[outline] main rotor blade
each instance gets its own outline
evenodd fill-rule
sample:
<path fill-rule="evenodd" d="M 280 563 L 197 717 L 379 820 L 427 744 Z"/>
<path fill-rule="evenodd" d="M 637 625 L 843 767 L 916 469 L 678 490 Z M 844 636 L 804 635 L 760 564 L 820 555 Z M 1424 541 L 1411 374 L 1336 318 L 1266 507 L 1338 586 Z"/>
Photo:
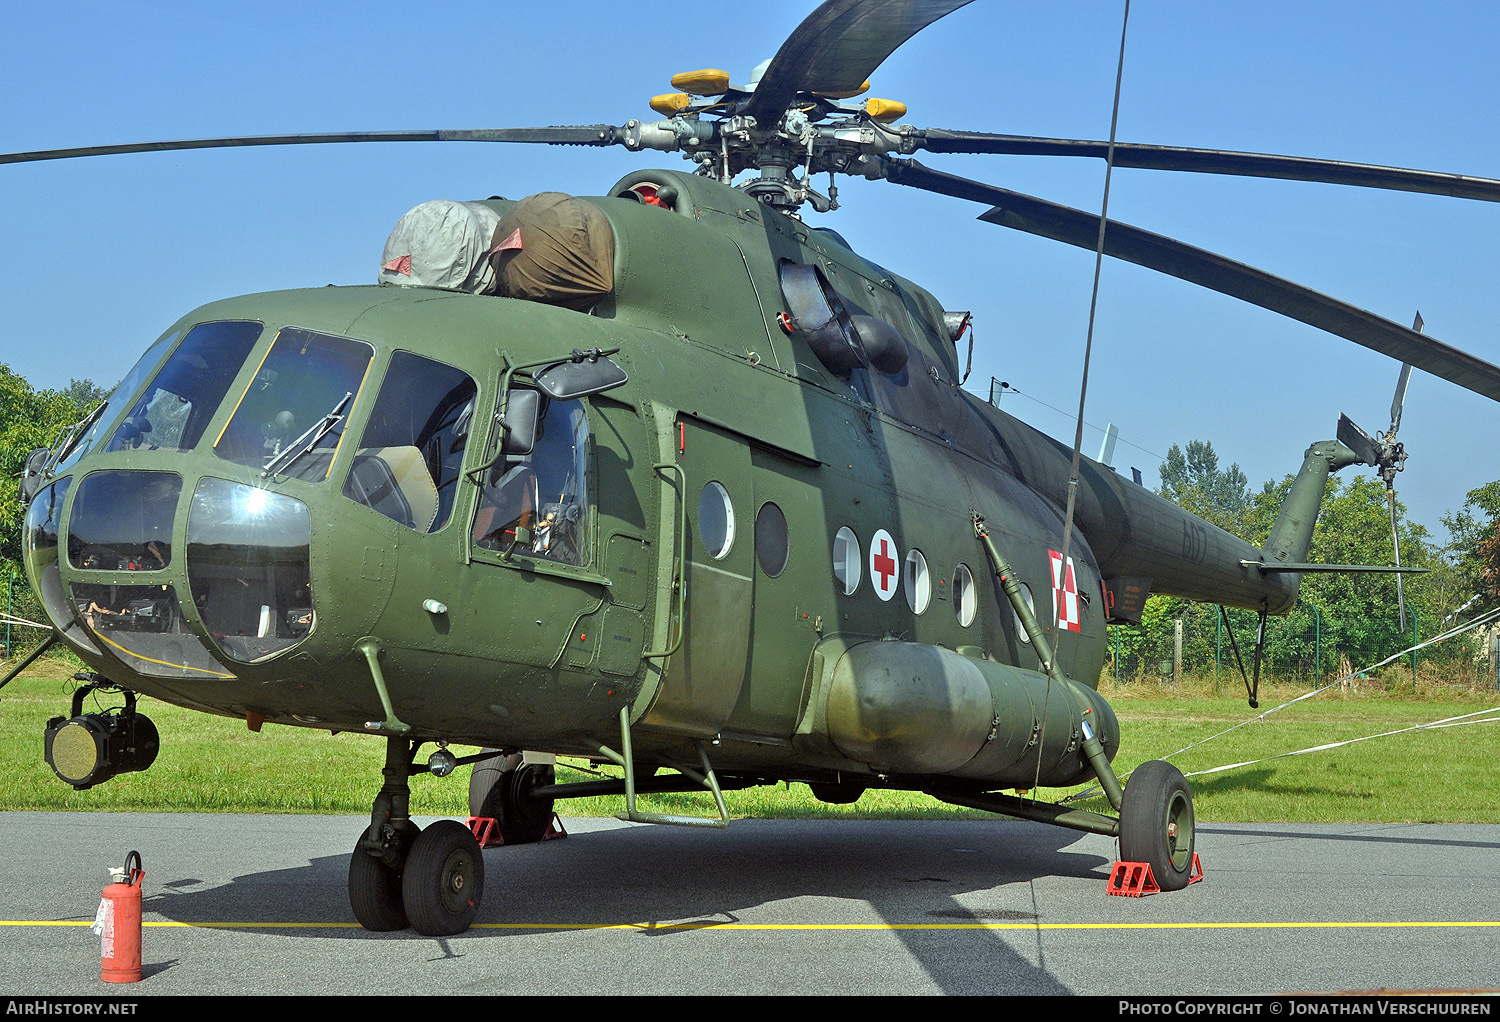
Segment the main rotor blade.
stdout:
<path fill-rule="evenodd" d="M 803 21 L 779 48 L 741 112 L 753 116 L 761 127 L 774 126 L 798 92 L 854 92 L 893 51 L 926 26 L 969 3 L 973 0 L 827 0 Z"/>
<path fill-rule="evenodd" d="M 618 129 L 609 125 L 487 129 L 372 132 L 351 132 L 249 136 L 186 140 L 175 140 L 0 154 L 0 164 L 148 152 L 212 148 L 362 142 L 470 141 L 537 143 L 559 145 L 603 146 L 616 143 Z"/>
<path fill-rule="evenodd" d="M 1104 253 L 1204 286 L 1356 342 L 1500 402 L 1500 367 L 1371 313 L 1276 276 L 1207 251 L 1112 220 L 1105 231 Z M 1098 240 L 1099 216 L 1024 194 L 939 172 L 912 161 L 886 160 L 887 177 L 891 181 L 994 206 L 979 219 L 1094 251 Z"/>
<path fill-rule="evenodd" d="M 1113 159 L 1116 167 L 1284 179 L 1409 191 L 1496 202 L 1500 202 L 1500 180 L 1456 174 L 1301 157 L 1116 142 Z M 918 134 L 918 147 L 937 153 L 973 153 L 1107 158 L 1109 142 L 928 129 Z"/>

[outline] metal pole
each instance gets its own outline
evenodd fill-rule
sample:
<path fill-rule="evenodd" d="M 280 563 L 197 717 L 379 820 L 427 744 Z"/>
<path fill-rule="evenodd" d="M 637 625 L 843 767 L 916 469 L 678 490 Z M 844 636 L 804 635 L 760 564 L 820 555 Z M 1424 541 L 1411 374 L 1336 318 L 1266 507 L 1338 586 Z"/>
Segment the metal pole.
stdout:
<path fill-rule="evenodd" d="M 1416 650 L 1413 648 L 1411 655 L 1411 666 L 1413 689 L 1414 694 L 1417 688 L 1416 667 Z M 1413 630 L 1412 635 L 1414 648 L 1418 640 L 1418 623 L 1417 616 L 1414 609 L 1410 611 L 1412 620 Z"/>
<path fill-rule="evenodd" d="M 1219 691 L 1220 671 L 1221 661 L 1223 626 L 1222 613 L 1217 620 L 1216 647 L 1215 670 L 1215 683 L 1214 690 L 1216 696 Z"/>
<path fill-rule="evenodd" d="M 1172 680 L 1174 685 L 1180 684 L 1183 665 L 1183 622 L 1181 618 L 1174 621 L 1174 643 L 1173 676 Z"/>
<path fill-rule="evenodd" d="M 1116 688 L 1119 688 L 1120 670 L 1120 626 L 1114 626 L 1114 683 Z"/>
<path fill-rule="evenodd" d="M 1321 687 L 1321 611 L 1315 604 L 1314 608 L 1315 616 L 1315 687 Z"/>

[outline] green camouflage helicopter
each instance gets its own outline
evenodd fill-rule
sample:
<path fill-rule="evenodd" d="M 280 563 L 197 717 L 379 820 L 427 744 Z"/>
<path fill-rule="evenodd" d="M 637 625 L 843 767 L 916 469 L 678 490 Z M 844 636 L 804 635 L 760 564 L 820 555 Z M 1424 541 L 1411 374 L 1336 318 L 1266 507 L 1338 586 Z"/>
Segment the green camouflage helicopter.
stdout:
<path fill-rule="evenodd" d="M 233 297 L 190 312 L 149 348 L 104 405 L 27 463 L 25 558 L 55 632 L 92 670 L 46 735 L 46 756 L 60 778 L 82 789 L 151 764 L 159 739 L 136 694 L 246 721 L 378 734 L 388 742 L 383 781 L 349 863 L 350 906 L 365 928 L 458 934 L 476 918 L 485 876 L 479 839 L 456 820 L 421 829 L 410 820 L 409 776 L 473 763 L 470 805 L 511 843 L 540 840 L 560 798 L 620 794 L 632 821 L 724 826 L 723 791 L 795 779 L 829 802 L 852 802 L 871 786 L 920 790 L 951 803 L 1118 837 L 1123 859 L 1147 862 L 1164 890 L 1190 882 L 1195 848 L 1191 791 L 1173 766 L 1148 762 L 1122 786 L 1109 765 L 1121 741 L 1115 715 L 1096 691 L 1110 623 L 1135 621 L 1152 591 L 1279 615 L 1293 607 L 1327 474 L 1366 463 L 1392 480 L 1406 457 L 1392 427 L 1373 438 L 1343 419 L 1336 439 L 1313 444 L 1264 550 L 1214 527 L 959 389 L 967 316 L 797 216 L 836 205 L 814 175 L 855 174 L 979 202 L 990 222 L 1092 249 L 1101 242 L 1099 217 L 921 166 L 915 151 L 1102 156 L 1121 166 L 1332 182 L 1497 200 L 1500 181 L 1278 156 L 913 128 L 898 103 L 854 99 L 899 44 L 968 0 L 827 0 L 746 84 L 714 70 L 681 75 L 653 104 L 660 121 L 571 127 L 228 138 L 11 154 L 0 163 L 215 146 L 459 139 L 680 151 L 698 171 L 636 171 L 599 196 L 425 204 L 401 219 L 381 259 L 380 283 Z M 1500 369 L 1411 330 L 1248 267 L 1123 224 L 1109 223 L 1101 249 L 1318 326 L 1498 400 Z M 1002 793 L 1098 778 L 1117 817 Z M 717 818 L 668 817 L 638 809 L 637 794 L 701 789 L 714 793 Z M 559 754 L 619 765 L 622 779 L 557 784 L 550 760 Z M 86 694 L 123 690 L 123 708 L 84 714 Z"/>

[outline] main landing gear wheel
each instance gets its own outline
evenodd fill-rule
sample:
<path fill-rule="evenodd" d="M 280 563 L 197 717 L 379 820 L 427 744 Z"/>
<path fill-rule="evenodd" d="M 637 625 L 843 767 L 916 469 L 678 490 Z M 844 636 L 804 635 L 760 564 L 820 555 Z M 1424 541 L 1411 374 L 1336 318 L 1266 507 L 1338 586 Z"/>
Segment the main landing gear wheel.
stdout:
<path fill-rule="evenodd" d="M 443 820 L 421 832 L 411 847 L 401 878 L 402 903 L 413 930 L 425 936 L 452 936 L 467 930 L 476 916 L 483 892 L 484 866 L 480 846 L 468 828 L 454 820 Z"/>
<path fill-rule="evenodd" d="M 539 842 L 545 835 L 551 823 L 555 800 L 537 798 L 530 793 L 538 786 L 554 784 L 556 770 L 549 764 L 522 764 L 519 754 L 478 762 L 472 770 L 469 793 L 469 807 L 471 816 L 495 818 L 504 844 L 521 844 Z"/>
<path fill-rule="evenodd" d="M 375 932 L 389 932 L 404 929 L 410 924 L 403 904 L 402 883 L 403 866 L 393 867 L 362 849 L 363 836 L 349 859 L 348 888 L 350 904 L 358 922 L 366 929 Z M 405 838 L 402 857 L 404 866 L 405 850 L 420 831 L 413 824 Z"/>
<path fill-rule="evenodd" d="M 1190 881 L 1194 847 L 1194 816 L 1190 791 L 1186 780 L 1177 768 L 1164 761 L 1150 761 L 1141 765 L 1131 774 L 1124 792 L 1120 814 L 1120 852 L 1122 861 L 1148 863 L 1158 886 L 1164 891 L 1184 889 Z"/>

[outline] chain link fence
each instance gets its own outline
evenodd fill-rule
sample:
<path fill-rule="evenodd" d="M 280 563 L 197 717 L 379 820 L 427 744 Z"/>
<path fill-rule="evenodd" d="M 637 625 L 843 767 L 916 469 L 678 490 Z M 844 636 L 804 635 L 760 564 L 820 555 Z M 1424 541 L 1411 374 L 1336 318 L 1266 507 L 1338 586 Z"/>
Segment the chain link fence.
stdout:
<path fill-rule="evenodd" d="M 47 620 L 37 597 L 20 571 L 11 571 L 5 578 L 3 600 L 0 609 L 4 611 L 3 622 L 0 626 L 0 661 L 7 661 L 27 655 L 50 634 L 51 629 L 32 627 L 21 622 L 45 624 Z"/>
<path fill-rule="evenodd" d="M 1192 606 L 1179 615 L 1136 626 L 1111 626 L 1103 679 L 1123 685 L 1142 681 L 1168 681 L 1186 676 L 1215 679 L 1216 684 L 1242 685 L 1242 676 L 1253 679 L 1258 617 L 1254 612 L 1231 610 L 1221 618 L 1217 607 Z M 1310 606 L 1284 618 L 1267 618 L 1261 668 L 1261 680 L 1318 687 L 1349 677 L 1368 678 L 1366 670 L 1437 632 L 1436 622 L 1424 630 L 1419 616 L 1410 633 L 1399 634 L 1392 623 L 1373 641 L 1366 626 L 1363 642 Z M 1477 630 L 1406 655 L 1379 671 L 1386 678 L 1399 671 L 1425 680 L 1473 688 L 1500 688 L 1500 635 L 1492 630 Z"/>

